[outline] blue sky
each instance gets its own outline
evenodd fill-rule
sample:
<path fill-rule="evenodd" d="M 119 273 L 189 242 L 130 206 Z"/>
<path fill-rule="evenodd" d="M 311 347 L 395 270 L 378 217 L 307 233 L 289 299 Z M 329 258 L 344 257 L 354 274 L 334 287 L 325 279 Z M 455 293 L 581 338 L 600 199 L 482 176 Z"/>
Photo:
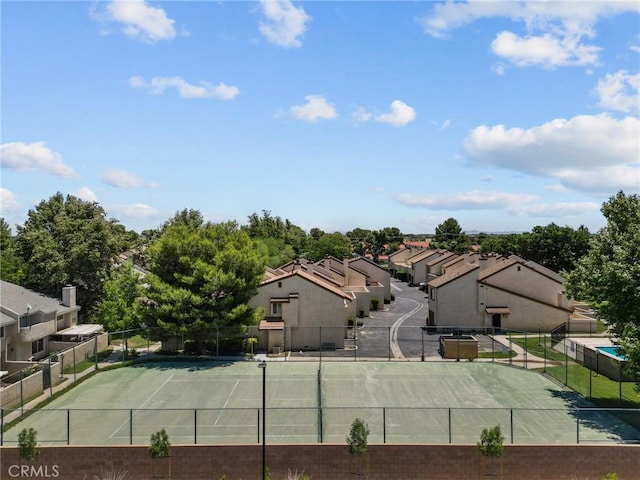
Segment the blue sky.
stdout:
<path fill-rule="evenodd" d="M 600 205 L 621 189 L 630 194 L 640 192 L 640 4 L 636 1 L 479 1 L 463 3 L 420 1 L 225 1 L 132 1 L 1 2 L 2 95 L 0 213 L 12 226 L 23 223 L 30 208 L 58 192 L 98 202 L 110 216 L 136 232 L 156 227 L 184 208 L 198 209 L 210 221 L 236 220 L 243 225 L 250 214 L 267 210 L 308 230 L 316 226 L 329 232 L 363 228 L 397 227 L 405 233 L 430 233 L 446 218 L 455 217 L 465 231 L 527 231 L 537 225 L 587 226 L 592 232 L 604 226 Z"/>

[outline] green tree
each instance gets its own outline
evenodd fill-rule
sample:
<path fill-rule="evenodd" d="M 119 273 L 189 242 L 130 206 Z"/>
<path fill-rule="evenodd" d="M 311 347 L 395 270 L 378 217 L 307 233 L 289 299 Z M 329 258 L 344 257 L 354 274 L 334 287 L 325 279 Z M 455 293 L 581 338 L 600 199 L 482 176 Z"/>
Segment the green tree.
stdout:
<path fill-rule="evenodd" d="M 18 439 L 19 453 L 22 458 L 29 460 L 33 460 L 40 454 L 39 449 L 37 445 L 37 431 L 32 428 L 25 428 L 20 431 L 18 435 Z"/>
<path fill-rule="evenodd" d="M 598 312 L 599 316 L 612 328 L 614 334 L 620 339 L 627 361 L 625 365 L 629 372 L 640 379 L 640 197 L 636 195 L 627 195 L 622 191 L 604 203 L 601 210 L 607 221 L 606 226 L 593 236 L 590 250 L 579 260 L 576 268 L 568 274 L 566 284 L 568 292 L 574 298 L 591 302 Z M 640 392 L 640 382 L 635 386 Z"/>
<path fill-rule="evenodd" d="M 573 270 L 579 258 L 585 255 L 589 248 L 591 235 L 586 227 L 582 226 L 576 230 L 567 226 L 561 227 L 552 223 L 546 226 L 535 226 L 530 233 L 526 233 L 521 236 L 518 248 L 516 251 L 518 255 L 527 260 L 531 260 L 556 272 Z"/>
<path fill-rule="evenodd" d="M 77 302 L 82 305 L 84 314 L 91 312 L 101 297 L 103 281 L 109 274 L 115 256 L 125 248 L 125 244 L 119 233 L 116 220 L 107 220 L 105 211 L 95 202 L 87 202 L 71 195 L 64 197 L 60 192 L 48 199 L 41 201 L 36 207 L 28 212 L 28 218 L 23 226 L 17 226 L 16 247 L 17 253 L 26 263 L 24 286 L 55 297 L 59 296 L 64 285 L 70 284 L 77 286 Z"/>
<path fill-rule="evenodd" d="M 167 229 L 162 236 L 149 250 L 151 273 L 145 277 L 148 287 L 146 291 L 147 303 L 145 318 L 147 325 L 160 327 L 165 334 L 183 334 L 186 339 L 193 340 L 200 350 L 204 341 L 214 338 L 216 327 L 234 326 L 239 327 L 254 324 L 259 320 L 260 312 L 248 307 L 247 303 L 256 293 L 264 272 L 265 258 L 261 256 L 255 244 L 244 231 L 240 230 L 235 222 L 217 224 L 207 223 L 200 227 L 192 225 L 175 225 Z"/>
<path fill-rule="evenodd" d="M 536 226 L 529 232 L 518 234 L 494 235 L 485 237 L 481 245 L 481 253 L 495 253 L 505 255 L 515 254 L 526 260 L 530 260 L 557 272 L 573 270 L 578 260 L 585 255 L 589 248 L 591 235 L 586 227 L 582 226 L 575 230 L 569 226 L 561 227 L 552 223 L 546 226 Z"/>
<path fill-rule="evenodd" d="M 24 281 L 26 265 L 24 261 L 16 252 L 16 248 L 14 239 L 11 234 L 11 228 L 4 218 L 0 218 L 0 278 L 5 281 L 19 285 L 22 285 Z"/>
<path fill-rule="evenodd" d="M 307 242 L 307 258 L 315 262 L 319 261 L 327 255 L 333 256 L 339 259 L 350 256 L 351 250 L 351 243 L 348 237 L 338 232 L 330 234 L 323 234 L 320 238 L 316 240 L 312 238 Z"/>
<path fill-rule="evenodd" d="M 467 235 L 463 232 L 461 227 L 457 220 L 453 218 L 449 218 L 436 227 L 434 240 L 431 244 L 432 247 L 437 248 L 443 248 L 456 253 L 463 253 L 469 250 L 470 246 L 470 241 Z"/>
<path fill-rule="evenodd" d="M 142 295 L 139 274 L 135 271 L 132 262 L 125 262 L 112 270 L 104 285 L 103 296 L 96 309 L 94 320 L 104 326 L 106 331 L 113 332 L 139 328 L 142 320 L 142 315 L 140 299 Z"/>
<path fill-rule="evenodd" d="M 263 209 L 261 217 L 256 213 L 251 214 L 248 218 L 248 225 L 243 227 L 252 239 L 274 239 L 281 240 L 286 245 L 292 248 L 294 252 L 294 257 L 301 254 L 304 248 L 307 236 L 303 229 L 295 225 L 287 219 L 283 220 L 278 216 L 272 216 L 270 211 Z"/>
<path fill-rule="evenodd" d="M 285 264 L 295 259 L 297 254 L 291 245 L 287 245 L 283 239 L 273 238 L 256 238 L 254 241 L 262 256 L 266 257 L 266 265 L 272 268 L 276 268 Z"/>

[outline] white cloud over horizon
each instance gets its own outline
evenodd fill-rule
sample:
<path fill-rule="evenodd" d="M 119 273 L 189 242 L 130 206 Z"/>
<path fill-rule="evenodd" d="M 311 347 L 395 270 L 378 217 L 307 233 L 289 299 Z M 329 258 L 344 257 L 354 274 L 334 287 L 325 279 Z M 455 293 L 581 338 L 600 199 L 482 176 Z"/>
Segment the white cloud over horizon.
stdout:
<path fill-rule="evenodd" d="M 158 95 L 163 94 L 167 88 L 175 88 L 181 98 L 187 99 L 204 98 L 215 98 L 223 100 L 228 100 L 232 99 L 239 94 L 239 89 L 234 86 L 229 86 L 221 81 L 217 86 L 205 81 L 201 81 L 196 84 L 190 84 L 181 77 L 177 76 L 171 77 L 155 77 L 148 81 L 139 76 L 134 76 L 129 79 L 129 85 L 133 88 L 139 88 L 147 90 L 149 94 Z"/>
<path fill-rule="evenodd" d="M 513 204 L 534 202 L 538 199 L 537 195 L 496 191 L 469 191 L 469 192 L 450 194 L 419 195 L 409 194 L 400 194 L 396 196 L 396 200 L 402 204 L 411 207 L 420 207 L 438 210 L 467 210 L 490 209 L 503 209 L 507 206 Z"/>
<path fill-rule="evenodd" d="M 71 178 L 77 176 L 73 168 L 66 164 L 64 162 L 61 154 L 50 149 L 46 146 L 45 142 L 41 141 L 28 144 L 21 142 L 11 142 L 0 145 L 0 161 L 2 168 L 6 168 L 18 172 L 33 172 L 40 171 L 64 178 Z"/>
<path fill-rule="evenodd" d="M 0 216 L 4 217 L 11 213 L 18 212 L 21 207 L 14 193 L 8 189 L 0 187 Z"/>
<path fill-rule="evenodd" d="M 163 8 L 148 5 L 145 0 L 112 0 L 107 5 L 105 10 L 100 12 L 95 9 L 95 3 L 90 13 L 94 20 L 102 22 L 116 22 L 122 24 L 122 32 L 129 37 L 151 44 L 164 40 L 172 40 L 177 34 L 173 19 L 169 18 Z"/>
<path fill-rule="evenodd" d="M 270 43 L 286 48 L 296 48 L 301 47 L 302 43 L 300 39 L 306 31 L 306 24 L 312 19 L 306 13 L 302 7 L 294 7 L 290 0 L 260 0 L 263 15 L 265 16 L 265 20 L 260 22 L 259 27 L 260 32 L 265 36 Z"/>
<path fill-rule="evenodd" d="M 322 95 L 305 95 L 306 104 L 291 107 L 289 111 L 292 116 L 297 119 L 309 122 L 314 122 L 320 119 L 332 119 L 338 116 L 337 112 L 334 106 L 328 102 Z"/>
<path fill-rule="evenodd" d="M 124 188 L 145 187 L 156 188 L 157 184 L 150 182 L 143 182 L 136 174 L 116 168 L 110 168 L 104 172 L 102 180 L 109 185 L 119 188 Z"/>
<path fill-rule="evenodd" d="M 144 220 L 149 219 L 160 218 L 161 212 L 157 209 L 148 205 L 140 203 L 133 204 L 129 204 L 111 205 L 107 207 L 110 213 L 126 219 Z"/>
<path fill-rule="evenodd" d="M 88 187 L 81 187 L 76 191 L 74 195 L 82 200 L 89 202 L 98 202 L 98 198 L 94 191 L 92 190 Z"/>
<path fill-rule="evenodd" d="M 582 115 L 567 119 L 556 119 L 532 128 L 507 128 L 503 125 L 488 126 L 484 125 L 474 128 L 464 141 L 464 151 L 470 164 L 507 168 L 524 174 L 555 179 L 565 186 L 579 191 L 604 193 L 620 189 L 632 191 L 638 191 L 640 138 L 640 118 L 628 117 L 618 120 L 606 114 L 593 115 Z"/>

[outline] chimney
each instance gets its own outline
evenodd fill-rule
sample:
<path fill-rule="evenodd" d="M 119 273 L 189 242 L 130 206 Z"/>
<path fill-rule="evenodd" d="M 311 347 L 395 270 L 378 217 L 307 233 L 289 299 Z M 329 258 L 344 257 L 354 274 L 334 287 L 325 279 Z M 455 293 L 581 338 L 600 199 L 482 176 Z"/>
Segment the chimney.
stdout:
<path fill-rule="evenodd" d="M 345 281 L 345 286 L 349 286 L 349 258 L 345 256 L 344 258 L 343 256 L 343 266 Z"/>
<path fill-rule="evenodd" d="M 62 305 L 68 307 L 76 307 L 76 287 L 71 285 L 66 285 L 62 290 Z"/>

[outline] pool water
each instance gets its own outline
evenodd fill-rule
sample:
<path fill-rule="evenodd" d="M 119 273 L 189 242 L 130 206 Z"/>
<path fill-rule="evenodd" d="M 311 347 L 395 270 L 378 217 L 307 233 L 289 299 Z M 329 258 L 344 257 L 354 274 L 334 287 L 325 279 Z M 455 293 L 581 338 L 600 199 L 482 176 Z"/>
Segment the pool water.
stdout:
<path fill-rule="evenodd" d="M 614 357 L 619 360 L 625 360 L 625 356 L 620 354 L 620 347 L 616 346 L 603 346 L 601 347 L 595 347 L 600 351 L 606 353 Z"/>

